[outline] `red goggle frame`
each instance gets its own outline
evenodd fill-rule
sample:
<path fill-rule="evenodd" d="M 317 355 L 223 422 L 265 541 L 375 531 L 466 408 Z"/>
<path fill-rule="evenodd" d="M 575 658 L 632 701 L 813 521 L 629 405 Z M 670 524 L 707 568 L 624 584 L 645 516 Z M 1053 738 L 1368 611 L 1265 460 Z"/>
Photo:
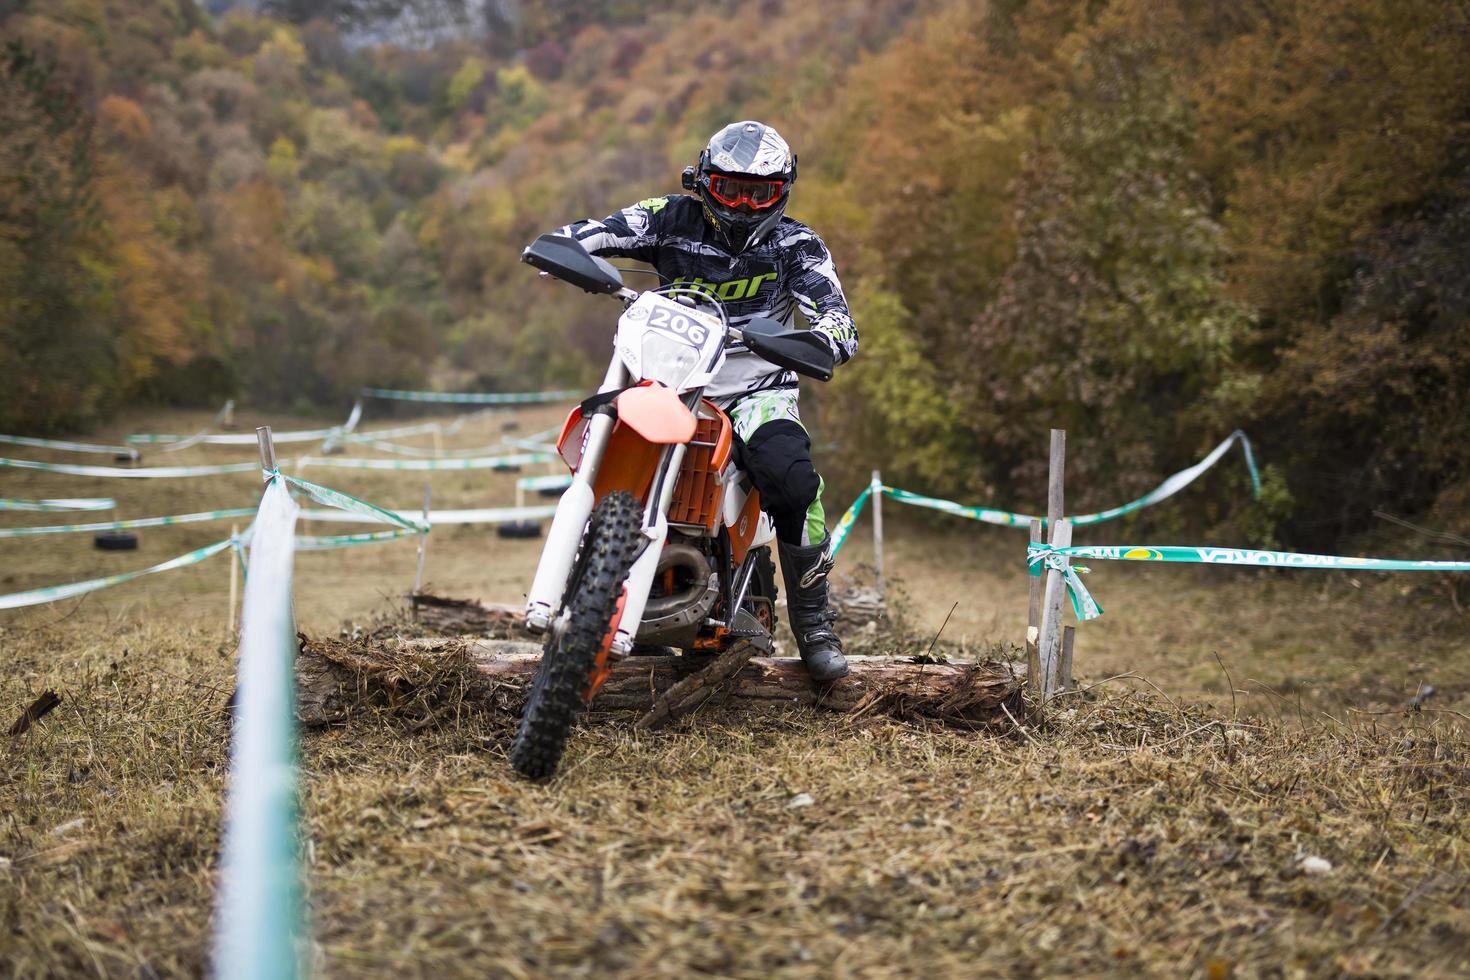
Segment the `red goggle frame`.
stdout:
<path fill-rule="evenodd" d="M 708 176 L 707 186 L 712 197 L 723 205 L 734 208 L 745 202 L 755 209 L 764 209 L 775 205 L 781 198 L 786 182 L 780 179 L 736 177 L 713 173 Z"/>

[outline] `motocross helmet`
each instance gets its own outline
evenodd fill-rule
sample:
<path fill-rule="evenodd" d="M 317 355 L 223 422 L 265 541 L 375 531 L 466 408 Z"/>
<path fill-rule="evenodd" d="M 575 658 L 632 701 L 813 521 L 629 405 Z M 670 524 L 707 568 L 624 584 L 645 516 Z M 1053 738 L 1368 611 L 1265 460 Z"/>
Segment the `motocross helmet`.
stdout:
<path fill-rule="evenodd" d="M 703 216 L 733 253 L 737 254 L 762 241 L 772 233 L 782 217 L 796 173 L 796 156 L 775 129 L 756 121 L 748 120 L 729 124 L 714 135 L 700 155 L 697 166 L 685 169 L 683 176 L 684 187 L 697 193 L 703 204 Z"/>

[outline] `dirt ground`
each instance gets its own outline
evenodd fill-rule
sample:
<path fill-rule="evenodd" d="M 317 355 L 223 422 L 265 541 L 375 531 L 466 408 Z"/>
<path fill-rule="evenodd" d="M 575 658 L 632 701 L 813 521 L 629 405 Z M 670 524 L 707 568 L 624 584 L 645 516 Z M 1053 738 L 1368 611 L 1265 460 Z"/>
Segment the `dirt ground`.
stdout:
<path fill-rule="evenodd" d="M 1470 641 L 1452 582 L 1425 577 L 1097 563 L 1088 583 L 1108 614 L 1079 628 L 1076 669 L 1085 689 L 1025 731 L 996 736 L 793 709 L 768 713 L 714 706 L 659 734 L 634 734 L 627 718 L 586 727 L 573 740 L 562 775 L 545 787 L 514 780 L 504 759 L 512 721 L 466 704 L 424 715 L 376 709 L 302 738 L 303 811 L 314 967 L 325 976 L 853 975 L 1455 976 L 1469 972 Z M 0 720 L 5 726 L 47 688 L 63 703 L 27 734 L 0 737 L 0 960 L 12 975 L 191 975 L 205 970 L 233 677 L 227 558 L 61 603 L 0 613 Z M 923 643 L 954 608 L 940 645 L 952 654 L 1014 647 L 1024 633 L 1026 582 L 1018 533 L 889 507 L 885 510 L 891 604 Z M 416 546 L 409 541 L 297 557 L 297 624 L 319 636 L 387 614 L 413 582 Z M 0 593 L 144 567 L 224 537 L 225 526 L 142 529 L 138 552 L 96 552 L 86 534 L 0 541 Z M 131 482 L 0 470 L 0 497 L 116 496 L 123 518 L 253 505 L 259 493 L 254 475 Z M 438 593 L 512 601 L 523 594 L 540 542 L 504 540 L 482 527 L 441 527 L 430 538 L 427 581 Z M 417 507 L 427 475 L 307 468 L 306 477 L 386 506 Z M 475 471 L 430 475 L 436 508 L 512 504 L 515 475 Z M 496 443 L 509 417 L 523 436 L 560 421 L 562 408 L 478 417 L 445 445 L 459 449 Z M 141 431 L 194 432 L 208 413 L 150 413 L 86 441 Z M 146 459 L 149 465 L 254 459 L 252 449 L 203 447 Z M 862 581 L 872 554 L 865 521 L 842 556 L 842 571 Z M 7 525 L 92 521 L 104 515 L 9 514 Z M 106 459 L 27 451 L 13 455 L 92 464 Z M 269 418 L 279 430 L 319 426 L 324 420 Z M 369 408 L 364 428 L 400 424 Z M 307 533 L 342 533 L 349 525 L 319 523 Z M 1424 684 L 1435 694 L 1405 708 Z M 1104 527 L 1084 541 L 1111 544 Z"/>

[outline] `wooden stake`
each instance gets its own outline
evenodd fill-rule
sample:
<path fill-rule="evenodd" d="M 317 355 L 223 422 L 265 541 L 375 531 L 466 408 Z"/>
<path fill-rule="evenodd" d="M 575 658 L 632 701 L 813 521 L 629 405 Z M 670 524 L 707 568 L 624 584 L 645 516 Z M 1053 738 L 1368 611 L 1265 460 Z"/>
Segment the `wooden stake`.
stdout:
<path fill-rule="evenodd" d="M 1048 570 L 1043 604 L 1039 656 L 1041 681 L 1039 691 L 1043 700 L 1048 700 L 1058 692 L 1061 671 L 1062 621 L 1066 591 L 1064 573 L 1054 568 Z M 1071 526 L 1069 520 L 1063 519 L 1058 521 L 1052 530 L 1051 544 L 1055 547 L 1069 547 L 1071 540 Z"/>
<path fill-rule="evenodd" d="M 1043 575 L 1032 576 L 1028 567 L 1028 623 L 1025 645 L 1028 669 L 1027 678 L 1028 687 L 1033 693 L 1039 695 L 1041 691 L 1039 650 L 1042 590 L 1044 579 Z M 1030 524 L 1030 543 L 1041 543 L 1044 539 L 1041 519 L 1031 519 Z"/>
<path fill-rule="evenodd" d="M 1064 514 L 1065 429 L 1050 429 L 1050 443 L 1047 516 L 1048 530 L 1052 531 Z"/>
<path fill-rule="evenodd" d="M 1076 626 L 1064 626 L 1061 656 L 1061 668 L 1058 691 L 1073 690 L 1075 687 L 1072 674 L 1073 658 Z"/>
<path fill-rule="evenodd" d="M 1046 576 L 1045 598 L 1038 638 L 1038 672 L 1032 689 L 1045 700 L 1055 695 L 1060 659 L 1060 633 L 1051 641 L 1049 632 L 1057 628 L 1058 620 L 1049 621 L 1046 614 L 1052 609 L 1053 591 L 1052 579 L 1059 577 L 1060 573 L 1051 572 Z M 1053 428 L 1050 433 L 1046 530 L 1051 544 L 1057 545 L 1060 526 L 1064 520 L 1065 430 Z M 1050 659 L 1047 650 L 1049 641 L 1054 643 Z M 1066 532 L 1070 543 L 1070 526 Z"/>
<path fill-rule="evenodd" d="M 426 529 L 420 533 L 419 538 L 416 574 L 413 591 L 414 596 L 420 595 L 422 589 L 426 552 L 431 499 L 431 486 L 426 483 L 424 490 L 422 520 Z"/>
<path fill-rule="evenodd" d="M 434 449 L 434 456 L 437 458 L 443 456 L 441 428 L 437 426 L 432 430 Z"/>
<path fill-rule="evenodd" d="M 264 483 L 268 484 L 277 468 L 276 456 L 271 427 L 266 426 L 256 428 L 259 451 Z"/>
<path fill-rule="evenodd" d="M 882 486 L 881 475 L 878 470 L 873 470 L 871 480 L 871 500 L 873 519 L 874 559 L 876 574 L 876 587 L 881 599 L 885 595 L 885 581 L 883 547 Z"/>

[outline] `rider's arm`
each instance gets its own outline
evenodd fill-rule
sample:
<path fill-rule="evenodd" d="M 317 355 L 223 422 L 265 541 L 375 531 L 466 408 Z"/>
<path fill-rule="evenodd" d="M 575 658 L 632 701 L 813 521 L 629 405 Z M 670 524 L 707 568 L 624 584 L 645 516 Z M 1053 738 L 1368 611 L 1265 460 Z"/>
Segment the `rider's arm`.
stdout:
<path fill-rule="evenodd" d="M 658 244 L 657 215 L 667 204 L 667 198 L 649 198 L 619 211 L 601 220 L 584 219 L 559 229 L 559 233 L 576 238 L 590 253 L 604 257 L 613 256 L 651 262 Z"/>
<path fill-rule="evenodd" d="M 786 259 L 790 264 L 788 276 L 791 292 L 810 328 L 823 336 L 831 347 L 837 364 L 845 363 L 855 354 L 858 346 L 858 335 L 830 254 L 822 241 L 813 234 L 794 244 Z"/>

